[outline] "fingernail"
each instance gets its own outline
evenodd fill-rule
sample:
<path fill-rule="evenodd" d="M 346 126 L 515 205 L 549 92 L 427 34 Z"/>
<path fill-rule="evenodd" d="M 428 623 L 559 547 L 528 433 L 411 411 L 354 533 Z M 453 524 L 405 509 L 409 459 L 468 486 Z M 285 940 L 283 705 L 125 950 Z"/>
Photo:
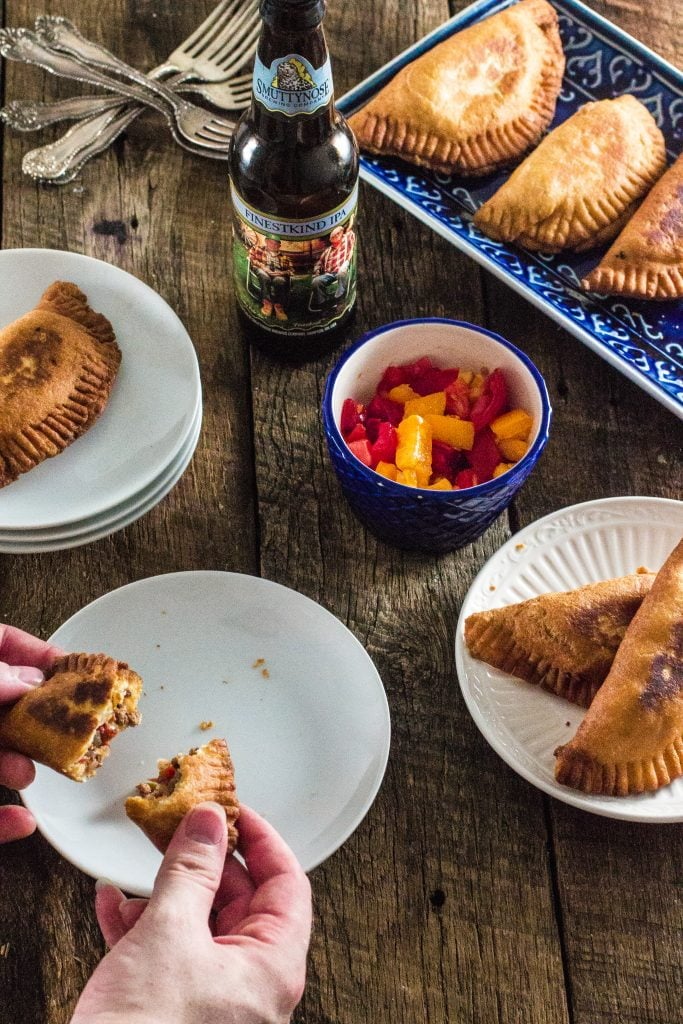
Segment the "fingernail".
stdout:
<path fill-rule="evenodd" d="M 218 815 L 211 807 L 201 807 L 192 811 L 189 816 L 186 827 L 186 834 L 189 838 L 208 845 L 219 845 L 226 831 L 226 820 L 224 815 Z"/>
<path fill-rule="evenodd" d="M 98 878 L 95 882 L 95 887 L 96 893 L 108 887 L 114 887 L 114 883 L 108 879 L 104 878 Z"/>

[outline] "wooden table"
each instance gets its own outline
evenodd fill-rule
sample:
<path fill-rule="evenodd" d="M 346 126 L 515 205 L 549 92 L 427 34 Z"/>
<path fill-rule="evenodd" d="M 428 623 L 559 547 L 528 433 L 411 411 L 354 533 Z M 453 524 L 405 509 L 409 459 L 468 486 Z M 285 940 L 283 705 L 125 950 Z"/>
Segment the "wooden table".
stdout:
<path fill-rule="evenodd" d="M 158 290 L 183 319 L 197 347 L 206 404 L 202 437 L 193 463 L 171 495 L 139 522 L 95 545 L 41 556 L 0 557 L 0 618 L 46 637 L 72 613 L 110 589 L 152 574 L 192 569 L 221 569 L 262 575 L 305 593 L 334 612 L 365 645 L 382 675 L 391 708 L 394 740 L 384 784 L 367 818 L 344 846 L 312 874 L 316 918 L 306 995 L 294 1019 L 307 1024 L 461 1024 L 674 1024 L 681 1021 L 681 827 L 632 825 L 591 816 L 546 797 L 507 768 L 480 736 L 460 697 L 453 662 L 453 634 L 460 605 L 479 567 L 513 531 L 566 504 L 612 495 L 641 494 L 681 497 L 681 424 L 676 418 L 506 287 L 375 191 L 363 188 L 360 308 L 347 340 L 385 321 L 428 314 L 460 317 L 501 332 L 530 354 L 546 378 L 555 412 L 551 440 L 542 461 L 511 509 L 476 544 L 441 558 L 391 551 L 364 531 L 345 506 L 325 453 L 318 412 L 324 379 L 339 352 L 299 369 L 284 367 L 245 347 L 236 319 L 231 283 L 228 189 L 225 164 L 193 158 L 172 144 L 154 115 L 142 119 L 106 155 L 88 165 L 80 180 L 62 188 L 36 186 L 20 174 L 21 156 L 36 140 L 5 131 L 2 155 L 2 247 L 42 246 L 84 252 L 129 270 Z M 104 948 L 93 914 L 93 883 L 37 836 L 0 850 L 0 1024 L 64 1024 Z M 6 0 L 0 7 L 8 25 L 28 25 L 42 10 L 74 16 L 81 28 L 137 66 L 152 67 L 210 11 L 212 0 L 108 0 Z M 326 22 L 339 94 L 464 5 L 460 0 L 332 0 Z M 592 6 L 674 62 L 683 52 L 683 8 L 677 0 L 590 0 Z M 31 68 L 7 66 L 4 98 L 67 96 L 74 88 Z"/>

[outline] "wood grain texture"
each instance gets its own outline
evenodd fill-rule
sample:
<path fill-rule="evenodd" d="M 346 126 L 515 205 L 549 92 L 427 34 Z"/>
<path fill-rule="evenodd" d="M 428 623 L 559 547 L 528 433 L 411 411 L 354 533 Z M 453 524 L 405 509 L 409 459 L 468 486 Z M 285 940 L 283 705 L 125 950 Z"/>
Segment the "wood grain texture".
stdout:
<path fill-rule="evenodd" d="M 506 767 L 480 737 L 461 699 L 453 662 L 453 632 L 462 600 L 481 565 L 514 530 L 563 505 L 612 494 L 683 495 L 680 422 L 573 338 L 376 191 L 362 187 L 359 309 L 335 353 L 295 369 L 248 351 L 236 320 L 231 284 L 227 179 L 223 164 L 192 158 L 173 145 L 156 115 L 144 115 L 110 151 L 88 165 L 79 181 L 63 188 L 38 186 L 21 177 L 20 160 L 37 139 L 5 132 L 2 156 L 2 245 L 59 247 L 98 256 L 136 274 L 161 293 L 185 322 L 198 350 L 204 390 L 205 422 L 194 462 L 172 494 L 139 522 L 99 543 L 69 552 L 0 558 L 0 617 L 46 637 L 74 611 L 116 586 L 163 571 L 211 568 L 260 573 L 317 599 L 347 624 L 368 650 L 385 682 L 392 714 L 392 749 L 384 785 L 366 819 L 338 852 L 312 873 L 316 918 L 306 995 L 293 1020 L 299 1024 L 452 1024 L 676 1024 L 680 1018 L 681 828 L 625 825 L 583 814 L 545 798 Z M 474 545 L 440 558 L 403 553 L 381 545 L 358 524 L 345 504 L 327 459 L 318 412 L 325 376 L 345 343 L 382 322 L 426 314 L 451 316 L 486 324 L 526 350 L 546 377 L 555 411 L 551 442 L 514 506 Z M 38 837 L 0 850 L 0 1024 L 67 1024 L 79 991 L 104 950 L 92 910 L 93 884 Z M 91 35 L 139 67 L 153 67 L 210 11 L 213 0 L 109 0 L 4 0 L 6 24 L 28 24 L 43 10 L 70 15 Z M 331 0 L 326 21 L 338 94 L 466 4 L 460 0 Z M 683 12 L 677 0 L 591 0 L 591 5 L 670 59 L 680 58 Z M 34 69 L 7 65 L 4 96 L 53 98 L 79 91 Z"/>

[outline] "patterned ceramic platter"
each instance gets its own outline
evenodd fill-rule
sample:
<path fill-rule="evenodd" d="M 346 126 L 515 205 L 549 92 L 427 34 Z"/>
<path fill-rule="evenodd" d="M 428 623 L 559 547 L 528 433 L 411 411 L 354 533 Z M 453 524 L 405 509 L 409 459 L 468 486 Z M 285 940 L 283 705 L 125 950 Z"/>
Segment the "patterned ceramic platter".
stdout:
<path fill-rule="evenodd" d="M 508 178 L 508 171 L 477 179 L 448 176 L 412 167 L 399 159 L 362 156 L 361 176 L 490 270 L 681 418 L 683 414 L 683 301 L 655 302 L 585 294 L 578 286 L 582 276 L 598 262 L 603 250 L 585 254 L 544 255 L 490 240 L 472 225 L 472 214 Z M 651 51 L 576 0 L 551 0 L 557 11 L 566 61 L 566 72 L 553 126 L 567 119 L 585 102 L 631 93 L 647 106 L 665 136 L 670 161 L 683 149 L 683 75 Z M 403 66 L 452 34 L 509 6 L 515 0 L 479 0 L 394 59 L 352 90 L 338 104 L 347 115 L 359 108 Z"/>
<path fill-rule="evenodd" d="M 554 748 L 573 737 L 585 713 L 584 709 L 471 657 L 464 642 L 464 621 L 471 613 L 524 601 L 544 593 L 571 590 L 585 584 L 628 574 L 642 565 L 657 571 L 683 535 L 683 502 L 651 497 L 620 497 L 592 501 L 561 509 L 526 527 L 499 549 L 481 570 L 465 598 L 457 628 L 455 647 L 458 678 L 465 702 L 479 730 L 497 753 L 522 777 L 555 798 L 595 814 L 625 820 L 658 823 L 683 821 L 683 777 L 653 793 L 627 797 L 588 795 L 557 783 L 554 777 Z"/>

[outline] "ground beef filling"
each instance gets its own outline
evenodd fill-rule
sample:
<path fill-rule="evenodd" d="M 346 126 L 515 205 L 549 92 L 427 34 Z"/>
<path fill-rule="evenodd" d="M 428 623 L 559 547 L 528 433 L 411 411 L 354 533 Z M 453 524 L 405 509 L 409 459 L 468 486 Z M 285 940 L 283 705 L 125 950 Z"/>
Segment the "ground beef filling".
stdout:
<path fill-rule="evenodd" d="M 136 710 L 127 710 L 122 701 L 114 709 L 112 716 L 96 729 L 90 746 L 79 762 L 86 765 L 85 774 L 91 775 L 100 767 L 108 753 L 108 746 L 114 736 L 127 727 L 139 725 L 140 715 Z M 124 699 L 130 696 L 130 690 L 124 692 Z"/>
<path fill-rule="evenodd" d="M 173 792 L 180 777 L 180 765 L 178 756 L 169 761 L 160 771 L 157 779 L 142 783 L 137 786 L 137 791 L 140 796 L 157 798 L 169 796 Z"/>

